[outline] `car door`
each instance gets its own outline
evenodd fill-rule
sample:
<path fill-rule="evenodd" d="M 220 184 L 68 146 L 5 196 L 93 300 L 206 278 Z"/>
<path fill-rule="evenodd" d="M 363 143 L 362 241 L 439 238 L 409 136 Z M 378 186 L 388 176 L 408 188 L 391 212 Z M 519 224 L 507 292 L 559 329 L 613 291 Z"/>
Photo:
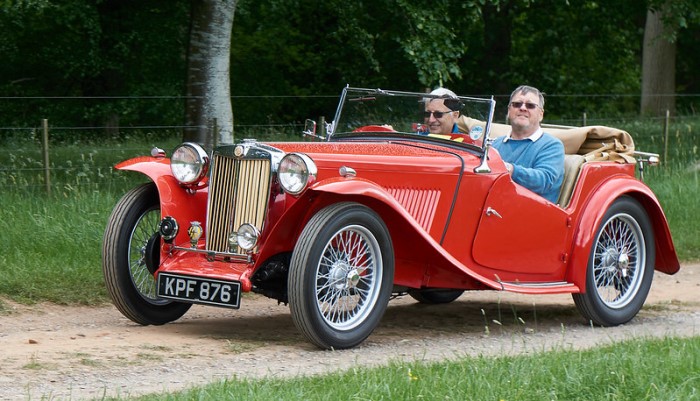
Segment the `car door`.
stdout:
<path fill-rule="evenodd" d="M 517 274 L 505 276 L 524 281 L 556 281 L 563 277 L 571 229 L 569 217 L 561 208 L 527 189 L 513 182 L 508 175 L 504 175 L 496 180 L 486 199 L 473 245 L 472 256 L 477 263 L 488 268 Z"/>

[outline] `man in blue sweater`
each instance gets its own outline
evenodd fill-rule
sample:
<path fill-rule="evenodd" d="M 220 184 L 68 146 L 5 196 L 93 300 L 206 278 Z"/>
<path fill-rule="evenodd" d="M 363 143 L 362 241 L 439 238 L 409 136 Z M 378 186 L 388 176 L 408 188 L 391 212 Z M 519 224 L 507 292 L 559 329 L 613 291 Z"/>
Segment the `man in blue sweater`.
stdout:
<path fill-rule="evenodd" d="M 493 145 L 499 152 L 514 182 L 523 186 L 542 196 L 552 202 L 556 202 L 562 185 L 564 169 L 564 146 L 560 140 L 542 131 L 540 124 L 544 114 L 544 97 L 540 91 L 534 87 L 522 85 L 515 89 L 511 95 L 508 107 L 508 117 L 511 127 L 511 133 L 505 136 L 496 138 Z"/>

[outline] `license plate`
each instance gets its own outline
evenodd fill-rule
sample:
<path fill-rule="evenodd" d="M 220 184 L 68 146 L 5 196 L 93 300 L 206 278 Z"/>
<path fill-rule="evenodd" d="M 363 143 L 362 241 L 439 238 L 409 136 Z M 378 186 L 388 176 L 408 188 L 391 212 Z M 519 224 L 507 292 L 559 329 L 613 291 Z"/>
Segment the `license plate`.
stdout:
<path fill-rule="evenodd" d="M 211 279 L 166 273 L 158 273 L 158 296 L 165 298 L 196 303 L 226 307 L 233 308 L 239 308 L 240 304 L 240 282 Z"/>

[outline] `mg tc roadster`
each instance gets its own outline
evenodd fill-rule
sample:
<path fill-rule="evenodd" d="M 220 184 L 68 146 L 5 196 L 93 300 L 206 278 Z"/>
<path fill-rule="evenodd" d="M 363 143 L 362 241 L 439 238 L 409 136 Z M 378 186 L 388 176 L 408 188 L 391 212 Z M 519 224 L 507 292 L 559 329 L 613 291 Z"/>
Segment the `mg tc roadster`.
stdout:
<path fill-rule="evenodd" d="M 117 203 L 107 223 L 102 249 L 104 280 L 114 304 L 123 315 L 141 325 L 160 325 L 179 319 L 194 303 L 229 308 L 245 307 L 245 292 L 255 292 L 289 305 L 294 324 L 307 340 L 323 349 L 354 348 L 374 332 L 393 295 L 407 295 L 422 303 L 442 304 L 457 300 L 465 291 L 486 290 L 536 294 L 570 293 L 584 323 L 610 327 L 628 322 L 641 310 L 650 289 L 655 270 L 673 275 L 680 267 L 664 212 L 653 192 L 643 182 L 643 169 L 658 162 L 658 155 L 636 151 L 630 133 L 609 127 L 545 127 L 545 131 L 562 140 L 565 150 L 564 184 L 555 203 L 513 182 L 492 140 L 509 132 L 510 126 L 494 123 L 494 98 L 451 97 L 451 108 L 460 112 L 456 130 L 443 136 L 429 133 L 425 104 L 435 97 L 429 94 L 345 87 L 331 123 L 319 125 L 309 119 L 299 142 L 261 142 L 252 138 L 207 150 L 195 143 L 182 143 L 167 157 L 163 150 L 119 163 L 115 168 L 143 173 L 148 182 L 129 191 Z"/>

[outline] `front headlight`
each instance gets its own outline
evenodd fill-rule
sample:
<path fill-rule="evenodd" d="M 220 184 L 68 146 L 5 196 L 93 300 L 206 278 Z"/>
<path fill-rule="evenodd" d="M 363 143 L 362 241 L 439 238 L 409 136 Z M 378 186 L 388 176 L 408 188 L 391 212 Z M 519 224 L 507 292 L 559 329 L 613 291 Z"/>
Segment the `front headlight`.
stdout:
<path fill-rule="evenodd" d="M 281 185 L 284 190 L 292 195 L 296 195 L 303 191 L 307 186 L 314 181 L 317 173 L 317 168 L 313 161 L 306 155 L 297 153 L 290 153 L 283 157 L 279 164 L 278 177 Z"/>
<path fill-rule="evenodd" d="M 234 243 L 241 247 L 242 249 L 246 250 L 250 250 L 254 248 L 257 243 L 260 233 L 258 229 L 254 226 L 250 224 L 246 223 L 241 225 L 238 230 L 235 234 L 235 238 Z"/>
<path fill-rule="evenodd" d="M 174 177 L 183 185 L 191 186 L 202 180 L 206 175 L 209 164 L 209 157 L 202 147 L 194 143 L 187 142 L 180 145 L 175 149 L 171 158 L 171 170 Z"/>

